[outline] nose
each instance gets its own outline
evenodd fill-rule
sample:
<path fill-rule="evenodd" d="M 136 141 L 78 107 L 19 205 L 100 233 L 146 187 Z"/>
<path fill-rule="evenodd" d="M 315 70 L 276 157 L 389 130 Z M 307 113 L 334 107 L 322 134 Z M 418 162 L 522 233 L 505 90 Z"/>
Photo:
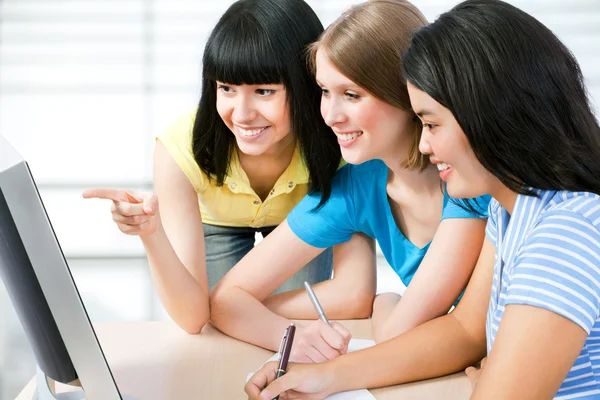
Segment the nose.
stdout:
<path fill-rule="evenodd" d="M 428 155 L 432 154 L 432 151 L 430 143 L 431 134 L 428 129 L 421 128 L 421 137 L 419 143 L 419 151 L 423 154 Z"/>
<path fill-rule="evenodd" d="M 251 97 L 243 95 L 238 94 L 234 99 L 232 117 L 233 121 L 240 123 L 249 123 L 256 119 L 257 115 L 257 111 L 253 101 Z"/>
<path fill-rule="evenodd" d="M 346 117 L 345 113 L 343 111 L 342 106 L 339 101 L 334 98 L 329 98 L 323 97 L 321 103 L 321 112 L 324 120 L 328 126 L 333 126 L 340 123 L 345 121 Z"/>

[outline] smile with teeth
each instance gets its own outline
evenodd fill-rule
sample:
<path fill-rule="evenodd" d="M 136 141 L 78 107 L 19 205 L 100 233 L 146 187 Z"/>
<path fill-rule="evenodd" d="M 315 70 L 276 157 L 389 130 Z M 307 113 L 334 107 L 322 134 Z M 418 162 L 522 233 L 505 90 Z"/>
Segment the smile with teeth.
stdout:
<path fill-rule="evenodd" d="M 451 168 L 452 166 L 449 164 L 443 163 L 439 163 L 438 162 L 437 167 L 439 171 L 444 171 Z"/>
<path fill-rule="evenodd" d="M 240 134 L 240 135 L 244 136 L 249 137 L 255 136 L 259 134 L 267 128 L 268 128 L 268 126 L 260 128 L 252 129 L 244 129 L 238 126 L 236 126 L 237 129 Z"/>
<path fill-rule="evenodd" d="M 340 140 L 345 141 L 349 141 L 358 137 L 362 135 L 364 133 L 362 132 L 353 132 L 355 133 L 345 134 L 340 134 L 336 133 L 337 138 Z"/>

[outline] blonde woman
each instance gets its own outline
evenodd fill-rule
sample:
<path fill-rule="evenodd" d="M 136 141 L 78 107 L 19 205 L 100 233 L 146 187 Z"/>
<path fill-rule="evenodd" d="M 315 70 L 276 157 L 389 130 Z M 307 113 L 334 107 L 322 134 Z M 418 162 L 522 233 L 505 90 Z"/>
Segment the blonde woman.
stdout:
<path fill-rule="evenodd" d="M 329 319 L 367 318 L 372 312 L 377 341 L 384 341 L 447 312 L 456 301 L 471 275 L 484 238 L 485 216 L 488 198 L 479 199 L 471 205 L 459 204 L 448 196 L 443 188 L 446 166 L 433 165 L 418 149 L 422 125 L 411 110 L 408 93 L 399 69 L 412 31 L 426 24 L 426 20 L 416 7 L 405 1 L 374 0 L 353 7 L 332 24 L 313 46 L 310 56 L 322 94 L 321 111 L 324 121 L 334 130 L 344 158 L 349 164 L 339 170 L 332 183 L 332 197 L 320 208 L 318 195 L 309 195 L 289 214 L 286 220 L 227 274 L 211 294 L 211 320 L 222 331 L 237 338 L 276 351 L 282 333 L 292 319 L 315 319 L 316 314 L 304 289 L 268 296 L 275 288 L 325 249 L 334 246 L 334 279 L 313 286 Z M 350 335 L 339 323 L 330 325 L 318 321 L 298 327 L 291 360 L 303 362 L 323 362 L 346 352 Z M 407 287 L 402 300 L 395 294 L 381 294 L 375 300 L 375 277 L 374 238 L 378 242 L 388 262 Z"/>

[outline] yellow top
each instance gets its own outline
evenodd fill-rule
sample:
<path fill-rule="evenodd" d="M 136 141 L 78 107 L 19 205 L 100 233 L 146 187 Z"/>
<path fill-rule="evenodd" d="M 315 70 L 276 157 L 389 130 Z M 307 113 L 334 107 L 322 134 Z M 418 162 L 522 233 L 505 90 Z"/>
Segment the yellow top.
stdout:
<path fill-rule="evenodd" d="M 224 185 L 218 188 L 214 179 L 210 180 L 200 169 L 194 158 L 192 150 L 192 133 L 195 116 L 195 111 L 183 116 L 163 132 L 157 136 L 178 165 L 188 178 L 197 192 L 202 221 L 211 225 L 238 227 L 254 227 L 275 226 L 281 223 L 292 209 L 306 195 L 308 188 L 309 174 L 297 145 L 289 166 L 278 179 L 264 203 L 251 187 L 248 177 L 241 167 L 237 152 L 232 153 L 230 173 L 225 178 Z"/>

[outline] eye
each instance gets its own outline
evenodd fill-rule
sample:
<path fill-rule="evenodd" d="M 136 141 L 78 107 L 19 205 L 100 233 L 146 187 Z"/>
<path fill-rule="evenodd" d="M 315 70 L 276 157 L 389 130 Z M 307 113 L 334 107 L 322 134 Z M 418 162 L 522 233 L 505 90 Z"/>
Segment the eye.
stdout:
<path fill-rule="evenodd" d="M 275 90 L 269 89 L 257 89 L 255 92 L 260 96 L 267 96 L 271 95 L 275 93 Z"/>
<path fill-rule="evenodd" d="M 356 100 L 360 98 L 360 96 L 358 94 L 347 91 L 343 94 L 349 99 L 352 100 Z"/>
<path fill-rule="evenodd" d="M 435 124 L 425 123 L 423 123 L 423 127 L 428 129 L 431 130 L 435 128 L 436 126 Z"/>
<path fill-rule="evenodd" d="M 323 94 L 321 95 L 326 97 L 330 95 L 328 94 L 330 94 L 328 89 L 322 88 L 320 88 L 322 93 Z"/>
<path fill-rule="evenodd" d="M 217 84 L 217 89 L 225 93 L 233 93 L 234 91 L 232 87 L 222 84 Z"/>

